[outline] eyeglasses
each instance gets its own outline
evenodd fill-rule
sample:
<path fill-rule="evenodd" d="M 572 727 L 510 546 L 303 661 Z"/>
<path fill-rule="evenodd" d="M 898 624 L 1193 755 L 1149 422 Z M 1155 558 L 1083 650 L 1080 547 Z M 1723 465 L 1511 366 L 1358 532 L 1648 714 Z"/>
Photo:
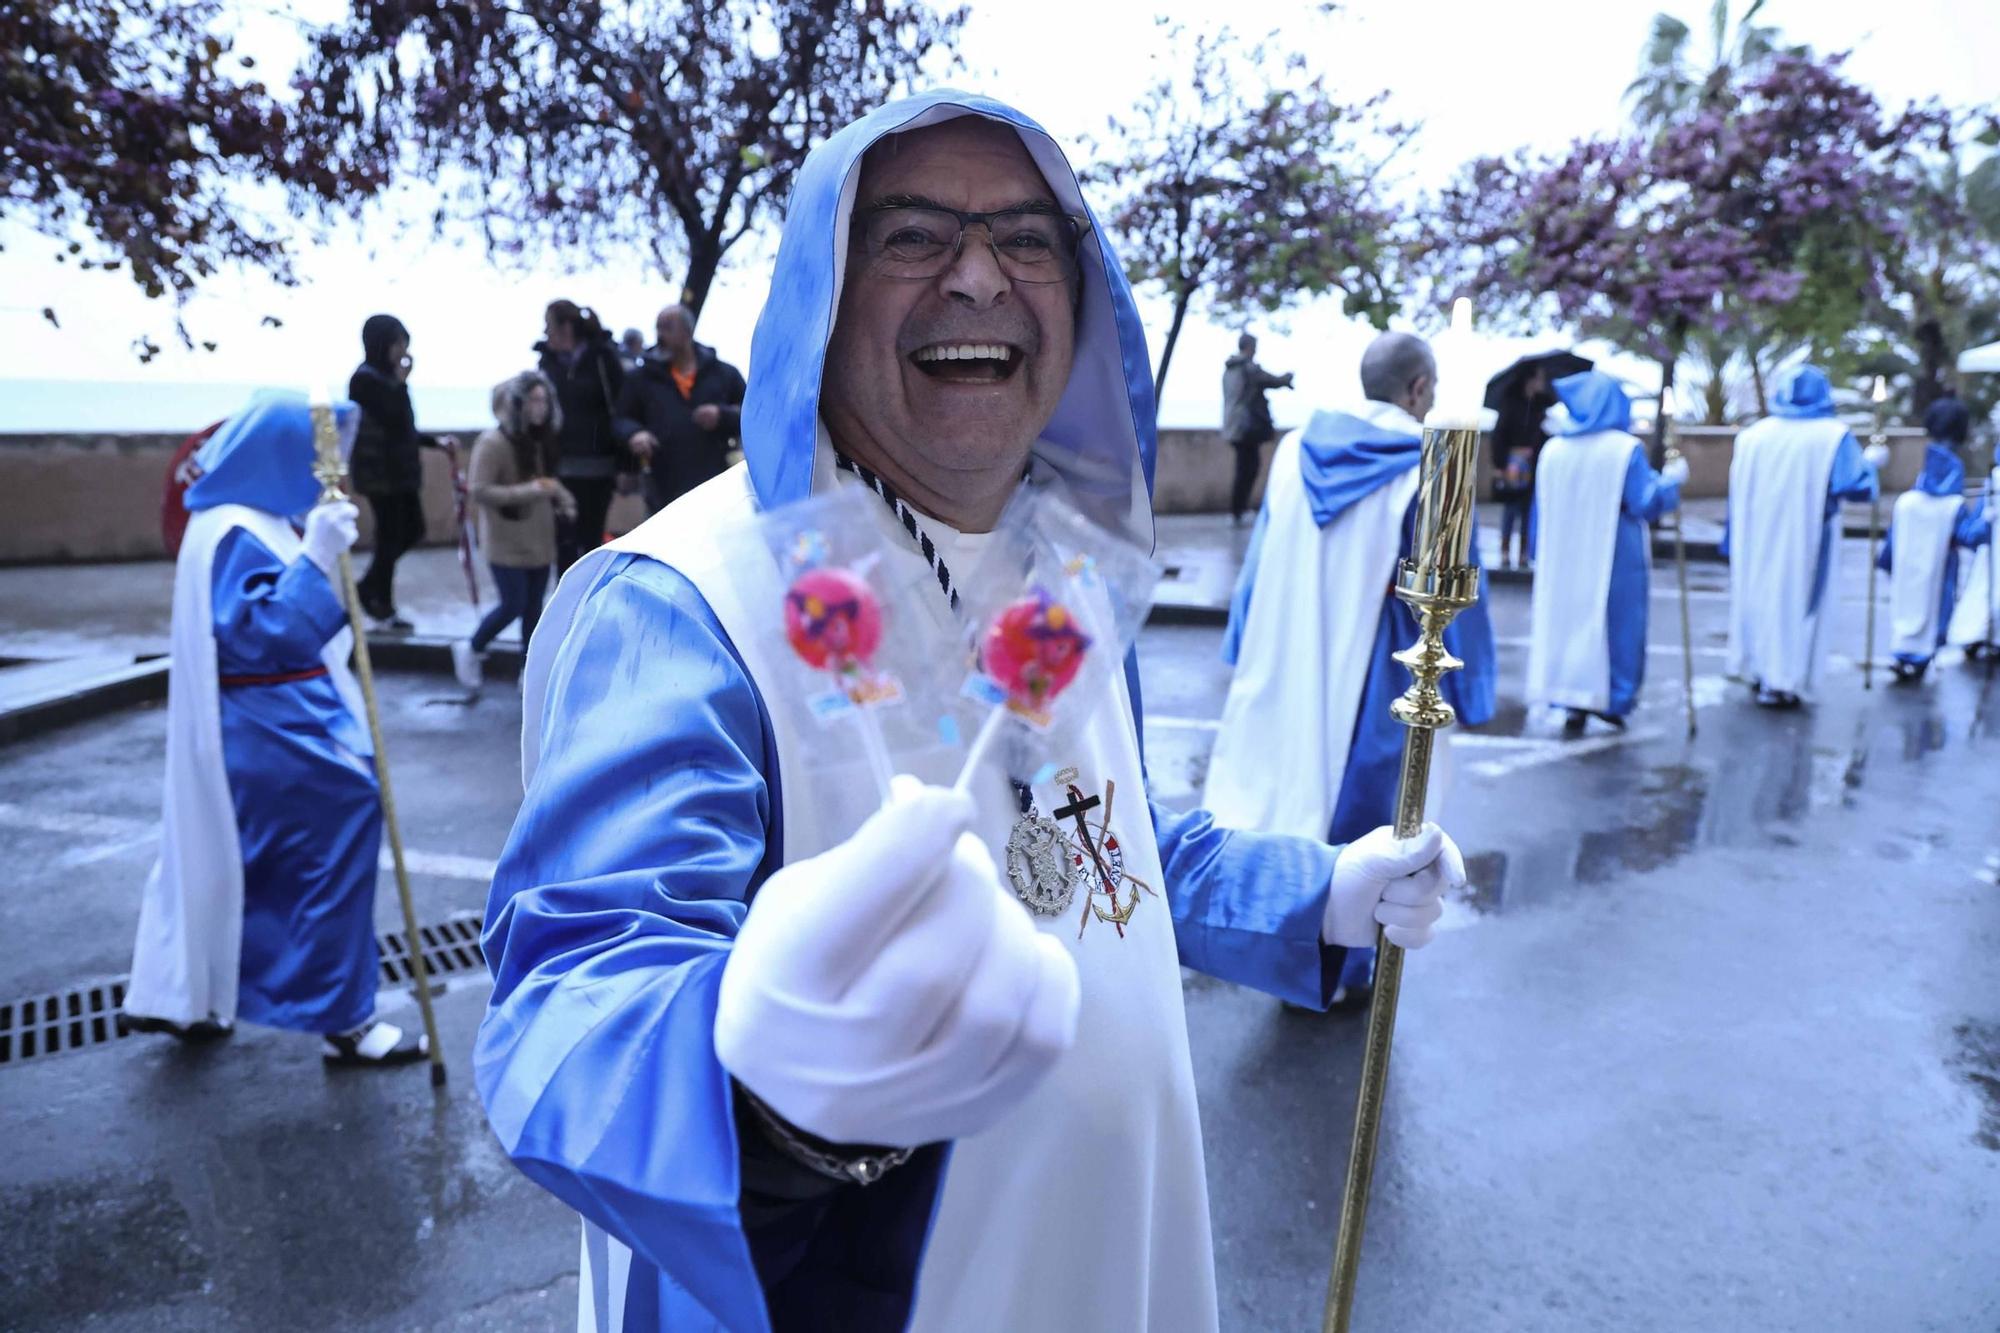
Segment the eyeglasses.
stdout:
<path fill-rule="evenodd" d="M 997 263 L 1009 280 L 1027 284 L 1050 284 L 1069 281 L 1078 271 L 1080 248 L 1089 226 L 1085 218 L 1058 212 L 1016 209 L 987 212 L 968 212 L 937 206 L 885 204 L 857 210 L 856 243 L 870 258 L 874 271 L 888 278 L 920 280 L 939 277 L 957 261 L 968 227 L 982 225 Z"/>

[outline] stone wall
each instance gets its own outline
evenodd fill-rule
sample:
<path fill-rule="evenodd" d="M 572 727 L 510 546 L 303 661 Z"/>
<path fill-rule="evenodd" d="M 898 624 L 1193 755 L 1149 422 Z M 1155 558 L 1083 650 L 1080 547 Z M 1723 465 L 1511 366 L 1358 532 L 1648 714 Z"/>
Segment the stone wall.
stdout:
<path fill-rule="evenodd" d="M 0 434 L 0 563 L 22 563 L 163 558 L 158 518 L 164 477 L 169 460 L 183 435 Z M 1166 513 L 1226 511 L 1234 454 L 1214 430 L 1163 429 L 1156 478 L 1156 507 Z M 1691 465 L 1690 497 L 1724 495 L 1736 429 L 1687 427 L 1675 433 Z M 440 451 L 424 450 L 424 504 L 432 543 L 453 541 L 453 509 L 448 463 Z M 1885 478 L 1889 492 L 1908 488 L 1920 470 L 1924 443 L 1920 430 L 1891 431 L 1892 459 Z M 611 530 L 624 532 L 645 516 L 636 497 L 621 497 L 611 513 Z M 1487 461 L 1482 450 L 1480 469 L 1481 495 L 1487 494 Z M 371 522 L 363 504 L 363 543 L 369 540 Z M 469 444 L 477 431 L 452 431 Z M 1969 459 L 1969 470 L 1976 471 L 1980 460 Z"/>

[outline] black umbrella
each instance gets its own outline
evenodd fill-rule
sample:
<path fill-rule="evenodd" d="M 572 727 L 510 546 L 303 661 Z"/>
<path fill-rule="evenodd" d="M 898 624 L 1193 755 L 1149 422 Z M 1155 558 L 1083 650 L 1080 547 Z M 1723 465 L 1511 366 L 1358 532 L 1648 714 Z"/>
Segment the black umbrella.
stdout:
<path fill-rule="evenodd" d="M 1549 383 L 1568 375 L 1592 369 L 1595 362 L 1568 350 L 1559 350 L 1522 357 L 1489 380 L 1484 395 L 1484 406 L 1498 410 L 1520 384 L 1538 369 L 1544 370 Z"/>

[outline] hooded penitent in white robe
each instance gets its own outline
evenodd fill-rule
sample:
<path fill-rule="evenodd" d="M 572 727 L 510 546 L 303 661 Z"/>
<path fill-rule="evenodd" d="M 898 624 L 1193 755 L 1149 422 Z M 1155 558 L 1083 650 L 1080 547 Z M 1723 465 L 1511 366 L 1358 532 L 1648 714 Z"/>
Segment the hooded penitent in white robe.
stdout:
<path fill-rule="evenodd" d="M 1979 505 L 1963 498 L 1964 470 L 1955 452 L 1950 446 L 1932 441 L 1917 485 L 1897 499 L 1877 564 L 1890 575 L 1891 653 L 1905 667 L 1924 667 L 1944 641 L 1957 598 L 1961 552 L 1977 553 L 1990 537 L 1990 526 Z"/>
<path fill-rule="evenodd" d="M 1725 552 L 1732 567 L 1728 674 L 1771 691 L 1805 697 L 1813 692 L 1825 651 L 1826 592 L 1841 500 L 1874 498 L 1878 478 L 1845 425 L 1835 418 L 1829 383 L 1815 367 L 1800 365 L 1780 376 L 1771 402 L 1775 415 L 1746 428 L 1736 439 L 1731 469 Z"/>
<path fill-rule="evenodd" d="M 1143 800 L 1137 672 L 1109 673 L 1060 760 L 1077 771 L 1030 787 L 1042 812 L 1117 785 L 1112 828 L 1126 875 L 1147 885 L 1122 932 L 1092 918 L 1083 892 L 1062 916 L 1035 920 L 1077 959 L 1084 1001 L 1077 1043 L 1024 1101 L 981 1135 L 924 1148 L 871 1186 L 829 1185 L 745 1129 L 713 1039 L 718 986 L 738 928 L 771 871 L 847 838 L 873 803 L 873 782 L 773 700 L 790 681 L 765 655 L 779 601 L 748 562 L 726 560 L 726 537 L 759 512 L 845 484 L 818 429 L 818 396 L 861 155 L 883 136 L 970 114 L 1014 126 L 1064 205 L 1085 212 L 1077 181 L 1054 144 L 1024 116 L 988 99 L 941 91 L 884 107 L 820 145 L 801 168 L 757 338 L 744 417 L 745 463 L 679 500 L 614 547 L 589 555 L 567 573 L 531 644 L 524 683 L 524 804 L 492 885 L 485 942 L 496 985 L 475 1052 L 475 1074 L 495 1133 L 516 1164 L 583 1216 L 580 1322 L 587 1329 L 1089 1329 L 1097 1333 L 1206 1333 L 1218 1323 L 1201 1148 L 1179 978 L 1183 963 L 1312 1006 L 1326 1004 L 1343 955 L 1318 940 L 1334 852 L 1320 843 L 1221 830 L 1200 810 L 1181 816 Z M 1057 490 L 1104 528 L 1150 545 L 1151 397 L 1143 333 L 1119 266 L 1095 232 L 1085 248 L 1078 347 L 1066 394 L 1035 449 L 1026 485 Z M 977 831 L 998 854 L 1018 813 L 1009 784 L 989 770 L 976 782 Z M 875 513 L 884 561 L 921 562 L 917 543 L 883 505 Z M 899 754 L 899 766 L 935 783 L 952 780 L 962 752 Z M 942 606 L 933 625 L 935 661 L 957 660 L 961 640 Z M 949 563 L 968 541 L 925 519 L 924 530 Z M 797 1195 L 760 1184 L 785 1173 L 805 1181 Z"/>
<path fill-rule="evenodd" d="M 1679 505 L 1679 486 L 1664 483 L 1646 461 L 1643 444 L 1629 433 L 1630 403 L 1617 381 L 1599 371 L 1587 371 L 1556 381 L 1555 390 L 1568 410 L 1564 428 L 1545 445 L 1537 465 L 1535 505 L 1530 530 L 1535 559 L 1526 701 L 1621 718 L 1634 708 L 1644 674 L 1650 571 L 1650 522 Z"/>
<path fill-rule="evenodd" d="M 1947 643 L 1961 647 L 2000 642 L 2000 579 L 1995 578 L 1995 546 L 1992 529 L 2000 520 L 2000 504 L 1996 504 L 1996 496 L 2000 496 L 2000 469 L 1995 469 L 1988 478 L 1975 511 L 1987 534 L 1988 545 L 1963 560 L 1965 576 L 1962 590 L 1951 611 L 1947 629 Z"/>

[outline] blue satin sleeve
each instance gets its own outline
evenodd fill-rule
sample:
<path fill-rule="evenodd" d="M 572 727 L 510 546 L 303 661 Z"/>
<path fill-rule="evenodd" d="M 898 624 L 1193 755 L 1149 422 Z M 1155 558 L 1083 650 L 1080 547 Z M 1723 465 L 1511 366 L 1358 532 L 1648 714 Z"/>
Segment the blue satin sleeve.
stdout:
<path fill-rule="evenodd" d="M 1969 550 L 1981 548 L 1992 538 L 1992 522 L 1986 515 L 1983 503 L 1969 500 L 1963 507 L 1954 530 L 1954 541 L 1959 546 Z"/>
<path fill-rule="evenodd" d="M 776 750 L 766 709 L 744 666 L 701 594 L 673 569 L 630 556 L 607 566 L 585 599 L 552 667 L 541 735 L 541 759 L 498 867 L 488 903 L 485 945 L 495 987 L 475 1045 L 475 1076 L 498 1140 L 522 1171 L 635 1252 L 627 1310 L 663 1327 L 702 1326 L 705 1318 L 737 1330 L 763 1329 L 786 1306 L 823 1298 L 858 1280 L 855 1255 L 834 1236 L 843 1206 L 874 1210 L 873 1237 L 922 1235 L 940 1176 L 941 1154 L 918 1159 L 871 1188 L 864 1203 L 819 1200 L 809 1217 L 788 1209 L 762 1239 L 744 1225 L 733 1088 L 713 1049 L 713 1025 L 722 967 L 757 886 L 780 864 L 782 844 Z M 915 1256 L 905 1252 L 897 1274 L 862 1285 L 913 1288 Z"/>
<path fill-rule="evenodd" d="M 1303 838 L 1220 828 L 1205 810 L 1174 811 L 1147 798 L 1180 960 L 1185 967 L 1305 1006 L 1323 1009 L 1329 1004 L 1347 951 L 1321 942 L 1320 933 L 1338 847 Z M 1135 651 L 1126 659 L 1126 676 L 1143 755 L 1143 701 Z"/>
<path fill-rule="evenodd" d="M 1647 462 L 1643 449 L 1635 448 L 1629 461 L 1621 496 L 1622 509 L 1627 514 L 1643 523 L 1650 523 L 1680 506 L 1680 484 L 1666 482 Z"/>
<path fill-rule="evenodd" d="M 1851 432 L 1843 436 L 1837 448 L 1829 479 L 1827 513 L 1829 517 L 1836 513 L 1842 500 L 1871 501 L 1879 497 L 1879 476 L 1875 467 L 1867 461 L 1860 446 Z"/>
<path fill-rule="evenodd" d="M 348 623 L 344 605 L 324 573 L 303 555 L 285 564 L 248 530 L 236 526 L 224 534 L 216 550 L 211 569 L 211 614 L 218 646 L 218 668 L 224 675 L 273 673 L 316 667 L 326 643 Z"/>

